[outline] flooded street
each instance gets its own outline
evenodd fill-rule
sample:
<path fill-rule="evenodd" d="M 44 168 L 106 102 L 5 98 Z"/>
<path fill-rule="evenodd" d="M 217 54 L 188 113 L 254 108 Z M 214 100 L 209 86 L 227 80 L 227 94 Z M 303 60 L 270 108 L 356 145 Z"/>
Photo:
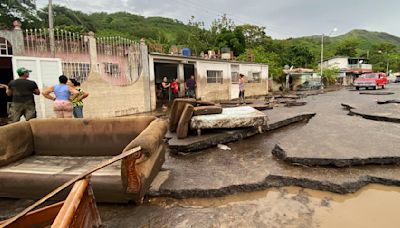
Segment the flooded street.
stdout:
<path fill-rule="evenodd" d="M 108 205 L 100 205 L 103 221 L 111 227 L 119 226 L 127 228 L 130 220 L 137 227 L 315 227 L 332 228 L 336 227 L 371 228 L 379 227 L 394 228 L 400 224 L 398 213 L 400 209 L 400 188 L 373 184 L 365 187 L 355 193 L 343 195 L 327 192 L 294 187 L 273 188 L 268 190 L 236 194 L 223 197 L 209 198 L 172 199 L 168 198 L 153 198 L 149 200 L 148 204 L 140 206 L 138 210 L 132 207 L 120 207 Z M 122 216 L 117 219 L 110 216 L 119 213 L 128 217 Z M 138 219 L 133 222 L 131 215 Z M 142 213 L 151 213 L 146 215 Z"/>
<path fill-rule="evenodd" d="M 226 144 L 231 150 L 223 150 L 213 146 L 195 153 L 181 154 L 166 153 L 166 159 L 156 179 L 158 183 L 149 190 L 147 198 L 142 205 L 97 203 L 104 227 L 299 227 L 303 228 L 314 227 L 363 227 L 399 227 L 400 221 L 400 166 L 394 162 L 398 159 L 396 146 L 399 144 L 400 126 L 396 123 L 369 120 L 358 116 L 351 116 L 341 106 L 341 101 L 356 102 L 365 107 L 377 98 L 370 96 L 363 96 L 354 91 L 342 90 L 309 97 L 302 99 L 308 105 L 297 107 L 279 107 L 265 111 L 268 117 L 285 119 L 298 113 L 313 112 L 317 114 L 308 121 L 303 121 L 269 132 Z M 7 218 L 31 204 L 30 200 L 0 199 L 0 218 Z M 317 158 L 350 162 L 341 164 L 359 164 L 341 167 L 333 165 L 306 165 L 310 158 Z M 297 163 L 279 158 L 272 153 L 276 145 L 282 145 L 288 157 L 303 158 Z M 385 159 L 385 165 L 374 163 L 360 165 L 364 160 L 352 160 L 361 158 L 368 159 L 377 155 Z M 372 148 L 373 140 L 366 140 L 378 136 L 385 137 Z M 393 91 L 400 89 L 400 85 L 393 85 L 386 90 Z M 392 94 L 388 99 L 394 99 Z"/>

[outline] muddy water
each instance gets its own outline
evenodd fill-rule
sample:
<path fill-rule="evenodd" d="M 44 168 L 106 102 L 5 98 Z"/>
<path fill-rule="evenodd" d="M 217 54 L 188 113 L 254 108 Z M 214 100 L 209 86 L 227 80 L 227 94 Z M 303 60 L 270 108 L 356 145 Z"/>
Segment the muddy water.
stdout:
<path fill-rule="evenodd" d="M 393 227 L 400 227 L 400 187 L 394 187 L 378 185 L 368 185 L 355 193 L 343 195 L 333 193 L 294 187 L 275 188 L 263 191 L 236 194 L 224 197 L 214 198 L 199 198 L 183 199 L 179 200 L 167 198 L 154 198 L 149 202 L 154 205 L 160 205 L 166 208 L 176 207 L 191 208 L 217 208 L 225 205 L 229 205 L 251 201 L 259 201 L 265 199 L 267 204 L 279 205 L 283 203 L 289 209 L 296 201 L 300 201 L 308 207 L 312 212 L 312 221 L 309 225 L 313 227 L 333 228 L 340 227 L 358 227 L 367 228 L 384 227 L 388 228 Z"/>
<path fill-rule="evenodd" d="M 324 197 L 328 197 L 332 199 L 329 207 L 316 210 L 315 215 L 315 220 L 322 227 L 362 227 L 366 228 L 371 227 L 400 227 L 400 188 L 377 185 L 370 185 L 353 194 L 341 195 L 317 191 L 309 191 L 311 196 L 319 198 Z"/>

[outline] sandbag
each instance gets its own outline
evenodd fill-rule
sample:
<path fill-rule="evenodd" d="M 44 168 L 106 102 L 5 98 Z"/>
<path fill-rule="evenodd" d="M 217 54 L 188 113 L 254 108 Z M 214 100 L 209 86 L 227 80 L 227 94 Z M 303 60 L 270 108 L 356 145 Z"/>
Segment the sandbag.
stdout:
<path fill-rule="evenodd" d="M 222 113 L 222 108 L 223 107 L 214 105 L 215 106 L 204 106 L 194 107 L 193 115 L 196 116 L 201 115 L 218 114 Z"/>
<path fill-rule="evenodd" d="M 169 126 L 168 128 L 170 132 L 175 132 L 177 128 L 178 123 L 180 119 L 181 115 L 186 104 L 190 104 L 193 106 L 195 105 L 196 101 L 195 99 L 189 98 L 179 98 L 175 99 L 172 105 L 170 114 L 169 119 Z"/>
<path fill-rule="evenodd" d="M 180 139 L 186 138 L 188 134 L 189 126 L 190 121 L 193 114 L 194 107 L 190 104 L 186 104 L 183 111 L 178 123 L 177 130 L 176 129 L 177 134 L 177 138 Z"/>

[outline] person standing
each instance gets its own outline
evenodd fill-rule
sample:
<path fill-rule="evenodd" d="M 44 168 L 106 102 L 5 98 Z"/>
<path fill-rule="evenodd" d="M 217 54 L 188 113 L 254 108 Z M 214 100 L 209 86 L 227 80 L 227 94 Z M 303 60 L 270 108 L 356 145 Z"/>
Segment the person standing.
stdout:
<path fill-rule="evenodd" d="M 168 83 L 168 78 L 165 76 L 163 79 L 163 81 L 161 85 L 162 95 L 162 107 L 164 110 L 167 109 L 167 105 L 169 98 L 169 93 L 170 83 Z"/>
<path fill-rule="evenodd" d="M 73 108 L 71 100 L 75 99 L 76 96 L 78 96 L 79 92 L 74 88 L 68 85 L 67 86 L 68 79 L 65 75 L 61 75 L 59 78 L 59 84 L 49 87 L 43 92 L 43 96 L 49 99 L 54 101 L 53 109 L 55 113 L 57 118 L 72 118 Z M 54 93 L 54 96 L 50 95 L 50 93 Z"/>
<path fill-rule="evenodd" d="M 28 80 L 30 71 L 31 73 L 32 71 L 22 67 L 22 68 L 17 69 L 17 73 L 19 76 L 19 78 L 9 82 L 8 86 L 2 86 L 6 88 L 6 93 L 8 96 L 12 96 L 12 103 L 10 109 L 10 123 L 14 123 L 19 121 L 23 115 L 27 121 L 33 118 L 36 118 L 36 113 L 34 97 L 33 95 L 40 95 L 40 91 L 37 85 L 34 81 Z"/>
<path fill-rule="evenodd" d="M 245 85 L 244 76 L 245 75 L 241 74 L 239 76 L 239 100 L 240 104 L 245 103 L 245 95 L 244 97 L 245 89 Z"/>
<path fill-rule="evenodd" d="M 191 75 L 191 78 L 186 81 L 185 85 L 187 93 L 187 96 L 191 98 L 195 98 L 196 97 L 196 93 L 195 90 L 196 92 L 197 83 L 196 83 L 194 75 Z"/>
<path fill-rule="evenodd" d="M 179 96 L 179 85 L 176 77 L 172 83 L 171 82 L 172 95 L 172 99 L 178 98 Z"/>
<path fill-rule="evenodd" d="M 70 86 L 76 89 L 79 93 L 74 99 L 72 99 L 73 110 L 73 114 L 74 118 L 83 118 L 83 99 L 84 99 L 89 96 L 89 93 L 88 93 L 84 91 L 80 88 L 80 82 L 79 82 L 74 79 L 70 79 L 68 82 Z"/>

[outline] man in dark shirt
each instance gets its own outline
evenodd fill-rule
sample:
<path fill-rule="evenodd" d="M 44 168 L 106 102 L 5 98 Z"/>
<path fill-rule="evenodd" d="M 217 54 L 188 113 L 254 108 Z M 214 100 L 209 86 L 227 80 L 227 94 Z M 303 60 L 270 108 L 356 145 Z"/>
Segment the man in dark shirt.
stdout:
<path fill-rule="evenodd" d="M 36 118 L 36 114 L 35 103 L 33 94 L 38 95 L 40 94 L 40 92 L 37 85 L 34 81 L 28 80 L 30 70 L 23 68 L 19 68 L 17 71 L 19 78 L 15 80 L 10 81 L 7 88 L 6 92 L 8 96 L 12 96 L 12 104 L 10 108 L 10 123 L 18 122 L 23 115 L 27 121 L 33 118 Z"/>
<path fill-rule="evenodd" d="M 195 98 L 196 96 L 195 92 L 197 85 L 197 83 L 196 83 L 194 75 L 192 75 L 191 78 L 186 81 L 185 85 L 187 92 L 187 96 L 191 98 Z"/>

